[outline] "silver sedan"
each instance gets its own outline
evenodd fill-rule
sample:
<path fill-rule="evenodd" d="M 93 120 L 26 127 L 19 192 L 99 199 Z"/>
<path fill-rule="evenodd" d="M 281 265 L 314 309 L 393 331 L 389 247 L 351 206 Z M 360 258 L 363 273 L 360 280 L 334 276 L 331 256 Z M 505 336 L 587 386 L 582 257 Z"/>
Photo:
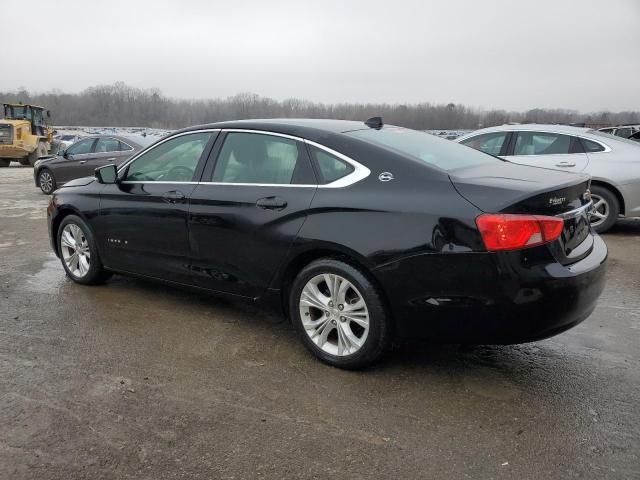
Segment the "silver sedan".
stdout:
<path fill-rule="evenodd" d="M 455 141 L 486 153 L 503 158 L 511 162 L 557 170 L 588 173 L 592 176 L 591 191 L 595 206 L 595 211 L 592 217 L 592 226 L 599 234 L 612 227 L 620 216 L 629 217 L 640 217 L 640 143 L 591 129 L 559 125 L 521 124 L 523 125 L 505 125 L 478 130 L 458 138 Z"/>

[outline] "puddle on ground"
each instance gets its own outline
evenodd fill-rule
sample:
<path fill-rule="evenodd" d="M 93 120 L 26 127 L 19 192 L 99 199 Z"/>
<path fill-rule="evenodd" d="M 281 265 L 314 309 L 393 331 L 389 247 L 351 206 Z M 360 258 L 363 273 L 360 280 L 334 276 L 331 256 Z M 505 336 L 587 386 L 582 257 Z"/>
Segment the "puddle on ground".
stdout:
<path fill-rule="evenodd" d="M 37 293 L 58 294 L 60 290 L 66 283 L 66 276 L 58 258 L 52 252 L 45 261 L 41 270 L 35 274 L 30 276 L 26 283 L 25 289 L 31 292 Z"/>

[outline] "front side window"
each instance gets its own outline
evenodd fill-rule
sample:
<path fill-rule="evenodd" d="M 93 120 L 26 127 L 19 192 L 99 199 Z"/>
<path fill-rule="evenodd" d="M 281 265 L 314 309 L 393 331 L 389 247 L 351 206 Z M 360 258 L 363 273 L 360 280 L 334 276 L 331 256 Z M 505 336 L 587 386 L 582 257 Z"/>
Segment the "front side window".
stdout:
<path fill-rule="evenodd" d="M 317 171 L 320 176 L 319 183 L 323 185 L 331 183 L 355 171 L 353 166 L 337 157 L 323 150 L 313 146 L 310 146 L 310 150 L 312 158 L 316 166 Z"/>
<path fill-rule="evenodd" d="M 74 155 L 87 154 L 91 152 L 91 149 L 95 139 L 91 138 L 92 139 L 87 139 L 79 141 L 68 148 L 66 152 L 70 155 Z"/>
<path fill-rule="evenodd" d="M 514 151 L 514 155 L 537 155 L 566 154 L 571 153 L 571 137 L 567 135 L 543 132 L 517 132 L 517 134 Z"/>
<path fill-rule="evenodd" d="M 141 155 L 129 166 L 125 177 L 125 181 L 137 181 L 152 182 L 156 181 L 183 182 L 191 181 L 202 154 L 211 136 L 210 131 L 190 134 L 180 135 L 164 142 Z"/>
<path fill-rule="evenodd" d="M 508 133 L 506 132 L 496 132 L 492 133 L 488 133 L 475 136 L 459 142 L 465 145 L 488 154 L 496 156 L 500 155 Z"/>
<path fill-rule="evenodd" d="M 102 138 L 98 139 L 95 149 L 95 152 L 98 153 L 115 152 L 120 150 L 120 143 L 117 139 L 106 137 L 108 138 Z"/>
<path fill-rule="evenodd" d="M 254 133 L 231 132 L 227 134 L 217 160 L 213 175 L 213 182 L 234 183 L 267 184 L 291 184 L 300 154 L 298 141 L 283 137 Z"/>

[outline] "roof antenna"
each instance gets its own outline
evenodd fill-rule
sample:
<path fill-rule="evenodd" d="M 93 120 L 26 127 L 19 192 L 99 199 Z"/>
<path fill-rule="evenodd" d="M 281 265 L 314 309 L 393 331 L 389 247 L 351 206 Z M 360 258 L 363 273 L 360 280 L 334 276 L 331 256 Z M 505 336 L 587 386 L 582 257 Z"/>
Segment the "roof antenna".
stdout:
<path fill-rule="evenodd" d="M 363 122 L 370 128 L 376 129 L 378 130 L 382 128 L 384 124 L 383 121 L 382 117 L 372 117 Z"/>

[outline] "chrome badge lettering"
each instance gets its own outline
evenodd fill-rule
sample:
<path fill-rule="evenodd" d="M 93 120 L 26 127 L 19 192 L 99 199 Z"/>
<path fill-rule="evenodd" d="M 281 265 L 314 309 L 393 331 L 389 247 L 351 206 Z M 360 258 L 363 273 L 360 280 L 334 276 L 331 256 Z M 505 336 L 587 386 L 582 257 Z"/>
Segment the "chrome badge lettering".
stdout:
<path fill-rule="evenodd" d="M 567 197 L 553 197 L 549 198 L 549 205 L 555 205 L 553 206 L 560 205 L 565 202 L 566 198 Z"/>

